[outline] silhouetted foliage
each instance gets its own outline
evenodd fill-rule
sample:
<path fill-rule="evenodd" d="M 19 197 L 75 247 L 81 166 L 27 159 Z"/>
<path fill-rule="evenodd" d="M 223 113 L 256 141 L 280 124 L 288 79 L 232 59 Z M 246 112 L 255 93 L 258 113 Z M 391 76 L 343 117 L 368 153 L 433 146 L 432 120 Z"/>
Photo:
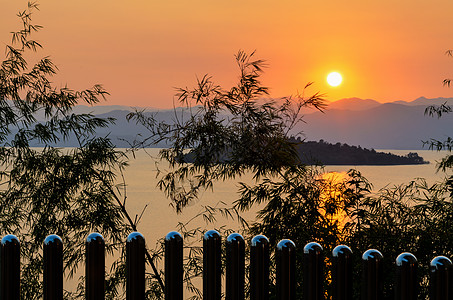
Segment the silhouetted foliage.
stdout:
<path fill-rule="evenodd" d="M 121 248 L 129 232 L 136 230 L 137 223 L 132 221 L 126 210 L 126 199 L 122 193 L 125 186 L 117 177 L 128 163 L 124 152 L 114 148 L 108 137 L 94 137 L 96 129 L 110 125 L 114 120 L 97 118 L 90 114 L 74 114 L 71 109 L 79 102 L 95 104 L 108 94 L 100 85 L 78 92 L 67 87 L 55 88 L 50 81 L 57 69 L 50 58 L 45 57 L 30 65 L 28 61 L 35 59 L 35 54 L 42 46 L 30 37 L 42 27 L 31 23 L 32 13 L 38 8 L 36 3 L 28 3 L 28 9 L 17 14 L 24 25 L 21 30 L 13 33 L 12 44 L 7 45 L 0 67 L 0 235 L 16 234 L 21 242 L 21 299 L 41 299 L 43 265 L 41 247 L 47 234 L 58 234 L 64 242 L 64 266 L 66 277 L 72 277 L 84 259 L 85 240 L 89 233 L 99 230 L 105 238 L 109 255 Z M 106 298 L 122 298 L 122 287 L 125 283 L 124 254 L 119 252 L 118 259 L 106 275 Z M 49 146 L 75 136 L 79 146 L 69 149 L 63 149 Z M 84 298 L 82 277 L 77 293 L 65 292 L 65 299 Z M 148 285 L 153 288 L 150 298 L 158 299 L 160 290 L 155 280 Z M 29 145 L 39 143 L 43 148 L 33 148 Z"/>
<path fill-rule="evenodd" d="M 451 81 L 452 80 L 448 78 L 443 80 L 443 85 L 446 86 L 450 87 Z M 448 56 L 452 57 L 453 55 L 453 50 L 447 50 L 445 54 Z"/>
<path fill-rule="evenodd" d="M 240 70 L 240 75 L 237 85 L 227 91 L 214 83 L 210 77 L 206 75 L 201 78 L 194 89 L 182 88 L 178 90 L 178 101 L 185 106 L 190 116 L 184 119 L 184 114 L 179 115 L 175 113 L 175 118 L 171 123 L 157 122 L 154 116 L 148 116 L 139 111 L 129 114 L 128 118 L 146 127 L 151 135 L 133 147 L 145 147 L 164 140 L 172 147 L 160 151 L 160 158 L 168 161 L 174 170 L 166 174 L 159 182 L 160 187 L 174 203 L 175 207 L 179 211 L 196 197 L 200 189 L 212 187 L 214 181 L 234 178 L 248 172 L 252 172 L 253 178 L 258 179 L 263 176 L 278 175 L 281 169 L 295 164 L 299 161 L 295 148 L 295 142 L 289 139 L 288 133 L 302 118 L 302 108 L 313 107 L 320 110 L 325 106 L 322 96 L 317 93 L 307 99 L 300 95 L 280 99 L 266 100 L 268 89 L 260 84 L 260 77 L 264 64 L 263 60 L 253 60 L 254 53 L 248 55 L 241 50 L 235 57 Z M 183 159 L 189 150 L 192 154 L 193 164 L 186 164 Z M 222 160 L 222 164 L 217 163 Z"/>
<path fill-rule="evenodd" d="M 215 182 L 232 179 L 239 182 L 239 199 L 234 202 L 232 209 L 225 209 L 222 213 L 241 218 L 241 212 L 258 208 L 256 221 L 249 223 L 244 222 L 244 235 L 249 239 L 256 234 L 265 234 L 270 240 L 271 246 L 275 246 L 282 237 L 292 239 L 297 244 L 298 270 L 298 298 L 301 298 L 303 246 L 308 242 L 317 241 L 324 247 L 326 263 L 330 264 L 331 251 L 336 245 L 343 243 L 351 246 L 356 261 L 355 278 L 355 299 L 359 299 L 360 260 L 363 252 L 370 248 L 377 248 L 385 255 L 385 282 L 384 299 L 393 299 L 394 261 L 401 252 L 409 251 L 415 254 L 420 262 L 421 300 L 427 297 L 428 262 L 436 255 L 451 256 L 453 237 L 450 233 L 451 189 L 446 182 L 428 186 L 423 180 L 372 192 L 370 183 L 357 171 L 352 170 L 347 174 L 335 176 L 324 173 L 321 167 L 303 165 L 297 152 L 298 137 L 290 136 L 292 127 L 301 120 L 302 108 L 313 105 L 320 110 L 324 105 L 318 94 L 305 100 L 301 97 L 272 100 L 265 100 L 267 89 L 262 87 L 259 78 L 262 68 L 262 60 L 251 61 L 253 56 L 241 52 L 236 56 L 240 69 L 239 84 L 229 90 L 223 89 L 206 76 L 199 80 L 195 89 L 179 89 L 179 99 L 191 116 L 184 119 L 184 114 L 175 114 L 175 119 L 166 123 L 158 122 L 154 116 L 149 117 L 143 112 L 134 112 L 128 118 L 147 127 L 151 134 L 135 146 L 144 147 L 164 140 L 171 146 L 161 151 L 160 158 L 170 163 L 171 169 L 162 172 L 159 186 L 173 202 L 179 212 L 199 195 L 201 190 L 213 188 Z M 348 151 L 365 151 L 375 155 L 375 151 L 340 145 L 332 145 L 326 143 L 327 147 L 349 147 Z M 404 160 L 421 163 L 422 159 L 415 153 L 409 153 Z M 248 184 L 240 181 L 243 174 L 251 174 L 255 181 Z M 195 254 L 191 258 L 194 263 L 199 262 Z M 329 268 L 325 268 L 328 279 Z M 276 290 L 272 287 L 272 298 Z"/>
<path fill-rule="evenodd" d="M 135 145 L 136 148 L 145 147 L 163 141 L 172 146 L 160 151 L 160 158 L 170 164 L 171 169 L 162 173 L 159 186 L 173 202 L 177 211 L 181 212 L 185 206 L 198 197 L 199 191 L 212 188 L 217 181 L 236 180 L 245 174 L 251 175 L 257 182 L 266 182 L 275 178 L 296 178 L 298 174 L 306 174 L 299 179 L 308 178 L 312 170 L 301 164 L 295 148 L 297 142 L 290 139 L 289 134 L 296 124 L 302 120 L 302 110 L 311 106 L 321 111 L 325 106 L 322 96 L 317 93 L 307 98 L 302 95 L 268 100 L 268 89 L 261 86 L 260 77 L 264 64 L 263 60 L 254 60 L 254 53 L 249 55 L 241 51 L 235 56 L 240 72 L 237 85 L 229 89 L 224 89 L 214 83 L 209 75 L 201 78 L 194 89 L 184 88 L 178 90 L 178 99 L 186 108 L 186 114 L 175 114 L 175 119 L 165 123 L 157 121 L 154 115 L 150 116 L 141 111 L 129 114 L 129 119 L 141 124 L 149 130 L 150 135 Z M 238 218 L 244 226 L 248 226 L 239 212 L 254 204 L 252 199 L 244 199 L 243 203 L 222 211 L 221 214 Z M 300 196 L 311 200 L 313 195 L 319 195 L 319 191 L 310 196 L 303 192 Z M 192 163 L 186 163 L 185 156 L 190 152 Z M 196 269 L 192 267 L 186 273 L 196 275 Z M 188 280 L 190 290 L 200 296 Z M 291 184 L 285 188 L 297 191 Z M 315 190 L 308 181 L 305 185 Z M 243 190 L 243 198 L 248 193 Z"/>
<path fill-rule="evenodd" d="M 198 216 L 209 222 L 214 220 L 217 213 L 230 217 L 237 217 L 244 226 L 244 235 L 265 234 L 274 247 L 282 237 L 296 241 L 298 255 L 298 275 L 300 280 L 303 247 L 307 242 L 316 241 L 323 245 L 327 264 L 333 247 L 340 243 L 351 245 L 357 262 L 367 248 L 377 248 L 384 254 L 386 265 L 385 299 L 392 299 L 393 261 L 400 252 L 409 251 L 416 255 L 422 267 L 420 275 L 422 286 L 420 298 L 425 300 L 429 260 L 436 255 L 452 256 L 453 242 L 452 179 L 429 186 L 421 180 L 371 193 L 371 185 L 355 170 L 337 178 L 323 172 L 322 168 L 307 166 L 301 163 L 291 129 L 302 120 L 303 108 L 310 107 L 321 110 L 326 106 L 319 93 L 305 99 L 304 95 L 268 100 L 268 89 L 261 85 L 260 77 L 265 63 L 241 51 L 235 56 L 240 72 L 237 85 L 229 89 L 220 88 L 209 76 L 202 77 L 193 89 L 185 88 L 178 90 L 178 98 L 190 115 L 187 119 L 175 113 L 175 122 L 159 122 L 139 111 L 127 116 L 149 129 L 150 135 L 135 145 L 137 149 L 164 140 L 172 146 L 160 152 L 160 158 L 170 164 L 170 171 L 163 171 L 159 186 L 171 200 L 178 212 L 198 197 L 201 190 L 213 188 L 216 182 L 232 179 L 240 181 L 243 174 L 251 174 L 255 181 L 251 184 L 239 182 L 239 199 L 230 207 L 206 206 Z M 37 6 L 30 3 L 28 10 L 18 14 L 25 27 L 13 35 L 13 44 L 8 46 L 0 70 L 0 163 L 2 167 L 0 175 L 0 234 L 15 233 L 22 242 L 22 299 L 37 299 L 41 297 L 42 257 L 39 250 L 46 234 L 55 233 L 61 236 L 65 244 L 65 274 L 72 275 L 83 260 L 84 241 L 89 232 L 100 231 L 106 238 L 109 253 L 121 248 L 128 233 L 137 229 L 137 219 L 133 221 L 127 212 L 122 192 L 125 182 L 117 184 L 116 177 L 126 165 L 127 159 L 124 153 L 114 148 L 109 139 L 93 137 L 96 128 L 109 125 L 114 120 L 96 118 L 89 114 L 74 115 L 71 109 L 78 101 L 95 104 L 107 94 L 100 85 L 81 92 L 66 88 L 58 89 L 52 86 L 49 78 L 57 71 L 50 58 L 45 58 L 30 67 L 24 55 L 40 48 L 40 44 L 30 39 L 30 35 L 40 27 L 31 23 L 31 13 Z M 179 225 L 189 254 L 185 259 L 184 281 L 194 300 L 202 296 L 193 280 L 201 275 L 201 250 L 198 239 L 203 233 L 202 228 L 189 228 L 190 222 Z M 107 299 L 123 298 L 122 289 L 125 279 L 124 252 L 107 275 Z M 154 275 L 147 274 L 147 299 L 162 299 L 161 271 L 153 269 Z M 71 136 L 78 137 L 79 145 L 72 149 L 59 149 L 48 145 Z M 257 220 L 249 224 L 241 218 L 241 212 L 258 207 Z M 163 247 L 147 251 L 148 264 L 163 257 Z M 67 299 L 83 298 L 83 289 L 77 293 L 64 295 Z M 42 149 L 31 148 L 29 143 L 35 139 L 44 145 Z M 451 168 L 451 156 L 440 164 L 441 169 Z M 451 140 L 438 144 L 438 149 L 451 149 Z M 186 163 L 183 158 L 191 150 L 194 163 Z M 297 288 L 300 297 L 303 282 L 299 280 Z M 36 121 L 39 114 L 44 114 L 44 121 Z M 441 114 L 447 111 L 441 108 L 432 110 Z M 355 269 L 355 277 L 359 278 L 360 270 Z M 230 230 L 220 228 L 225 236 Z M 410 158 L 419 159 L 414 153 Z"/>

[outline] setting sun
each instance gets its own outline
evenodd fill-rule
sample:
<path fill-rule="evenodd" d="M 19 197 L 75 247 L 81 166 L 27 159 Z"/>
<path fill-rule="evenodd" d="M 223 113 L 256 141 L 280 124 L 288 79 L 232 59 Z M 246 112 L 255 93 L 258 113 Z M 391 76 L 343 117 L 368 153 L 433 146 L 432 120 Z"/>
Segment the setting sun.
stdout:
<path fill-rule="evenodd" d="M 342 81 L 342 77 L 340 73 L 336 72 L 331 72 L 327 77 L 327 81 L 330 86 L 335 86 L 333 87 L 340 85 Z"/>

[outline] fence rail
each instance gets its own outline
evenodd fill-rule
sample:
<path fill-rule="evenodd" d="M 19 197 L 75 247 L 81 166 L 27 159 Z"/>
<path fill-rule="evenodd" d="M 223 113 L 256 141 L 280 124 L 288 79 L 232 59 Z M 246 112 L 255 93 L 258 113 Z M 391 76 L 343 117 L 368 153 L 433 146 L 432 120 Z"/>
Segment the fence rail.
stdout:
<path fill-rule="evenodd" d="M 20 300 L 20 241 L 13 235 L 7 235 L 1 240 L 0 251 L 0 300 Z M 43 300 L 63 300 L 63 243 L 60 237 L 50 234 L 43 243 L 44 272 L 43 277 Z M 226 240 L 226 279 L 225 296 L 226 300 L 245 300 L 245 242 L 241 234 L 233 233 Z M 92 233 L 87 237 L 85 267 L 86 273 L 85 294 L 86 300 L 97 300 L 104 299 L 105 253 L 105 241 L 100 233 Z M 139 232 L 133 232 L 128 237 L 126 243 L 126 299 L 145 299 L 145 239 Z M 203 240 L 203 299 L 216 300 L 222 298 L 221 279 L 221 236 L 217 231 L 211 230 L 205 233 Z M 270 274 L 269 270 L 270 256 L 269 241 L 265 236 L 259 235 L 251 239 L 250 254 L 250 300 L 269 299 Z M 183 300 L 183 238 L 179 233 L 173 231 L 165 236 L 165 300 Z M 295 277 L 296 245 L 290 240 L 285 239 L 279 242 L 276 249 L 276 285 L 277 299 L 283 300 L 295 299 L 296 283 Z M 324 259 L 321 245 L 311 242 L 303 247 L 304 295 L 306 300 L 317 300 L 324 299 Z M 343 244 L 332 250 L 332 300 L 349 300 L 353 298 L 352 253 L 351 249 Z M 363 300 L 380 300 L 383 296 L 383 256 L 377 249 L 370 249 L 362 254 L 362 287 L 361 294 Z M 417 276 L 418 263 L 415 256 L 405 251 L 396 258 L 395 300 L 417 300 L 418 281 Z M 453 275 L 452 262 L 447 257 L 437 256 L 430 262 L 430 300 L 453 300 Z"/>

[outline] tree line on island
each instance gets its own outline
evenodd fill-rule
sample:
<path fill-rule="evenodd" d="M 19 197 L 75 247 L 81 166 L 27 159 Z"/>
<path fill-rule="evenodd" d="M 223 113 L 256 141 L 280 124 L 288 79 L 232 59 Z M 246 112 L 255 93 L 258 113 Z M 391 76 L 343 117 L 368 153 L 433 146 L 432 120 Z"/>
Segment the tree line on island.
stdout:
<path fill-rule="evenodd" d="M 317 141 L 301 141 L 300 137 L 294 140 L 299 143 L 297 143 L 296 147 L 298 155 L 302 163 L 309 165 L 402 165 L 425 164 L 430 163 L 426 161 L 415 152 L 409 152 L 407 155 L 403 156 L 390 153 L 380 152 L 373 149 L 367 149 L 360 146 L 356 146 L 338 142 L 335 144 L 330 143 L 323 140 Z"/>
<path fill-rule="evenodd" d="M 429 162 L 424 160 L 417 152 L 410 152 L 405 155 L 398 155 L 388 152 L 380 152 L 373 149 L 367 149 L 360 146 L 356 146 L 338 142 L 334 144 L 322 140 L 318 141 L 304 141 L 299 137 L 295 138 L 291 137 L 288 144 L 293 146 L 298 158 L 297 164 L 308 165 L 316 165 L 320 166 L 325 165 L 407 165 L 428 164 Z M 232 151 L 229 149 L 219 156 L 217 162 L 222 163 L 226 163 L 231 159 Z M 183 161 L 186 163 L 194 163 L 197 154 L 191 151 L 184 155 Z"/>

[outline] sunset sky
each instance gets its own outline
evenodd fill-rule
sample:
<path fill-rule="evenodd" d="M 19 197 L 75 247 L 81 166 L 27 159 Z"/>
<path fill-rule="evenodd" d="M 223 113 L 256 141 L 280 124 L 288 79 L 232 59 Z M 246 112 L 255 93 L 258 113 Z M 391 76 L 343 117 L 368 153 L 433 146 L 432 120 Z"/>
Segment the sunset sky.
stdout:
<path fill-rule="evenodd" d="M 314 1 L 283 0 L 279 1 L 258 0 L 236 1 L 179 0 L 165 1 L 140 0 L 126 1 L 84 1 L 40 0 L 40 11 L 35 14 L 34 21 L 45 28 L 34 37 L 46 47 L 40 53 L 44 56 L 50 55 L 61 71 L 54 81 L 57 86 L 67 85 L 78 90 L 100 82 L 111 94 L 105 104 L 117 104 L 134 106 L 168 108 L 173 106 L 175 87 L 193 86 L 197 77 L 209 73 L 221 85 L 228 87 L 235 83 L 238 74 L 233 55 L 240 49 L 250 52 L 256 50 L 256 56 L 267 61 L 268 65 L 262 83 L 270 88 L 272 97 L 286 96 L 300 91 L 307 82 L 315 82 L 308 92 L 323 92 L 330 101 L 351 97 L 370 98 L 383 102 L 401 100 L 411 101 L 418 97 L 453 97 L 453 90 L 442 86 L 443 78 L 453 78 L 453 58 L 445 56 L 445 51 L 453 48 L 453 0 L 388 0 L 372 1 L 354 0 L 336 1 L 332 0 Z M 16 13 L 26 8 L 27 1 L 0 0 L 0 43 L 3 48 L 11 39 L 10 32 L 21 28 Z M 336 87 L 326 84 L 326 75 L 335 70 L 343 75 L 343 83 Z"/>

